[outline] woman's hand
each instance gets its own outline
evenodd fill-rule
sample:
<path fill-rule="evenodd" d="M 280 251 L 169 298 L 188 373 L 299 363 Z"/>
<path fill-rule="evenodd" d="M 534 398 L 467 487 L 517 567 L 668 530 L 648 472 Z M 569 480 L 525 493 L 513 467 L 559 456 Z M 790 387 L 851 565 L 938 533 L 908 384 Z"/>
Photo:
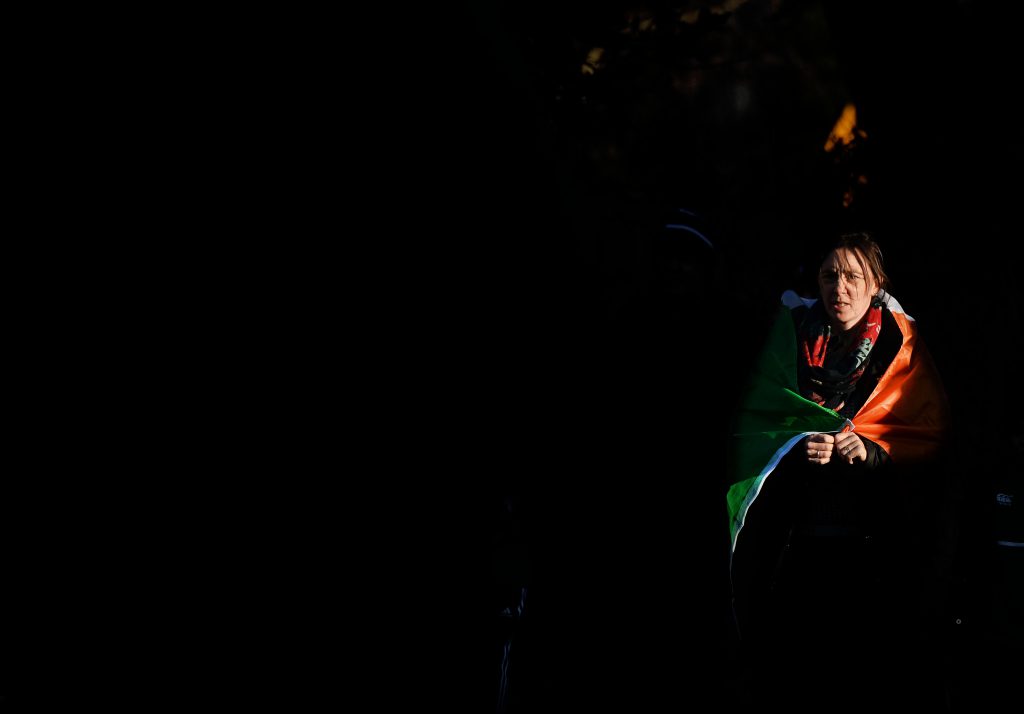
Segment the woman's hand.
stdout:
<path fill-rule="evenodd" d="M 849 464 L 853 464 L 856 460 L 865 461 L 867 458 L 867 450 L 863 442 L 859 436 L 852 432 L 844 432 L 835 435 L 835 442 L 834 447 L 838 458 L 844 460 Z"/>
<path fill-rule="evenodd" d="M 807 457 L 809 462 L 822 465 L 827 464 L 831 459 L 836 439 L 832 434 L 821 433 L 810 435 L 806 441 Z"/>

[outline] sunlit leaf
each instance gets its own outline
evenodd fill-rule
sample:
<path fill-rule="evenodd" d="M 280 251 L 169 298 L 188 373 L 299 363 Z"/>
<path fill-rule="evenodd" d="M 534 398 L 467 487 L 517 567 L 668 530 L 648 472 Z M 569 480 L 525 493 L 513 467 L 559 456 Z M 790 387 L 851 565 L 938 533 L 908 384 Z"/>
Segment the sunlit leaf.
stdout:
<path fill-rule="evenodd" d="M 855 138 L 856 119 L 856 107 L 852 104 L 846 104 L 843 109 L 841 115 L 835 124 L 829 136 L 826 141 L 824 148 L 826 152 L 830 152 L 839 144 L 846 146 L 850 144 Z M 866 137 L 863 132 L 856 132 L 859 136 Z"/>
<path fill-rule="evenodd" d="M 599 47 L 595 47 L 588 52 L 586 59 L 581 67 L 582 74 L 588 76 L 592 75 L 603 66 L 601 62 L 604 52 L 604 48 Z"/>
<path fill-rule="evenodd" d="M 715 15 L 722 15 L 734 12 L 738 8 L 745 4 L 748 0 L 724 0 L 723 2 L 713 3 L 710 7 L 711 13 Z"/>
<path fill-rule="evenodd" d="M 695 24 L 699 19 L 701 10 L 699 8 L 685 11 L 679 17 L 680 22 L 687 24 Z"/>

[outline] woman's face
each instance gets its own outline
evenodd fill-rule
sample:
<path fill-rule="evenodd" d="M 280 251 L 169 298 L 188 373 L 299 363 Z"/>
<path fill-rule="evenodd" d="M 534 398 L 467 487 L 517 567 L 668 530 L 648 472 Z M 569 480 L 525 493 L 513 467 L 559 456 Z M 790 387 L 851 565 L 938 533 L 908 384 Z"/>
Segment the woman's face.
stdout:
<path fill-rule="evenodd" d="M 824 260 L 819 271 L 818 282 L 823 304 L 833 326 L 843 331 L 847 331 L 856 325 L 868 310 L 872 299 L 878 290 L 876 281 L 868 266 L 864 264 L 854 252 L 841 248 L 831 252 Z"/>

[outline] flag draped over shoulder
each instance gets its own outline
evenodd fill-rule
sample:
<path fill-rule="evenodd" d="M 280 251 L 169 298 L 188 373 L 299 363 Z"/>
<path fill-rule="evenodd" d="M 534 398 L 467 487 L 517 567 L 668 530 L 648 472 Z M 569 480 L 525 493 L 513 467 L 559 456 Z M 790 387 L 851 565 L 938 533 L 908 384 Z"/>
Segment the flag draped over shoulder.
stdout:
<path fill-rule="evenodd" d="M 904 335 L 902 347 L 882 377 L 866 403 L 854 418 L 857 432 L 882 447 L 896 463 L 916 462 L 935 456 L 948 429 L 950 418 L 947 398 L 937 371 L 929 353 L 918 337 L 916 322 L 893 300 L 888 307 Z"/>
<path fill-rule="evenodd" d="M 914 461 L 929 457 L 936 452 L 948 424 L 948 410 L 941 382 L 927 352 L 919 342 L 915 323 L 895 300 L 883 294 L 887 306 L 903 334 L 902 346 L 864 405 L 850 422 L 836 413 L 800 396 L 797 381 L 797 356 L 795 326 L 789 310 L 803 301 L 789 291 L 783 298 L 784 304 L 771 330 L 766 347 L 756 365 L 736 421 L 733 439 L 733 459 L 727 496 L 733 550 L 749 508 L 780 461 L 804 436 L 815 433 L 835 433 L 848 428 L 880 445 L 894 461 Z"/>

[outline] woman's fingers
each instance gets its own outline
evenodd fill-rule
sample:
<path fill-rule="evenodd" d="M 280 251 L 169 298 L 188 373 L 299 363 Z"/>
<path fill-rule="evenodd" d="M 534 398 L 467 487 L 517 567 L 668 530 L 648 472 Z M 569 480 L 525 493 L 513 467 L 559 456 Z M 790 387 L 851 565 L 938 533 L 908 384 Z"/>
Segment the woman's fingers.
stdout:
<path fill-rule="evenodd" d="M 814 435 L 807 440 L 807 458 L 812 462 L 821 464 L 828 463 L 832 456 L 833 452 L 833 442 L 820 439 L 816 439 L 816 437 L 827 436 L 831 439 L 831 435 L 822 435 Z"/>
<path fill-rule="evenodd" d="M 858 459 L 864 460 L 867 456 L 866 449 L 860 437 L 852 432 L 848 432 L 837 435 L 836 442 L 837 453 L 851 464 Z"/>

